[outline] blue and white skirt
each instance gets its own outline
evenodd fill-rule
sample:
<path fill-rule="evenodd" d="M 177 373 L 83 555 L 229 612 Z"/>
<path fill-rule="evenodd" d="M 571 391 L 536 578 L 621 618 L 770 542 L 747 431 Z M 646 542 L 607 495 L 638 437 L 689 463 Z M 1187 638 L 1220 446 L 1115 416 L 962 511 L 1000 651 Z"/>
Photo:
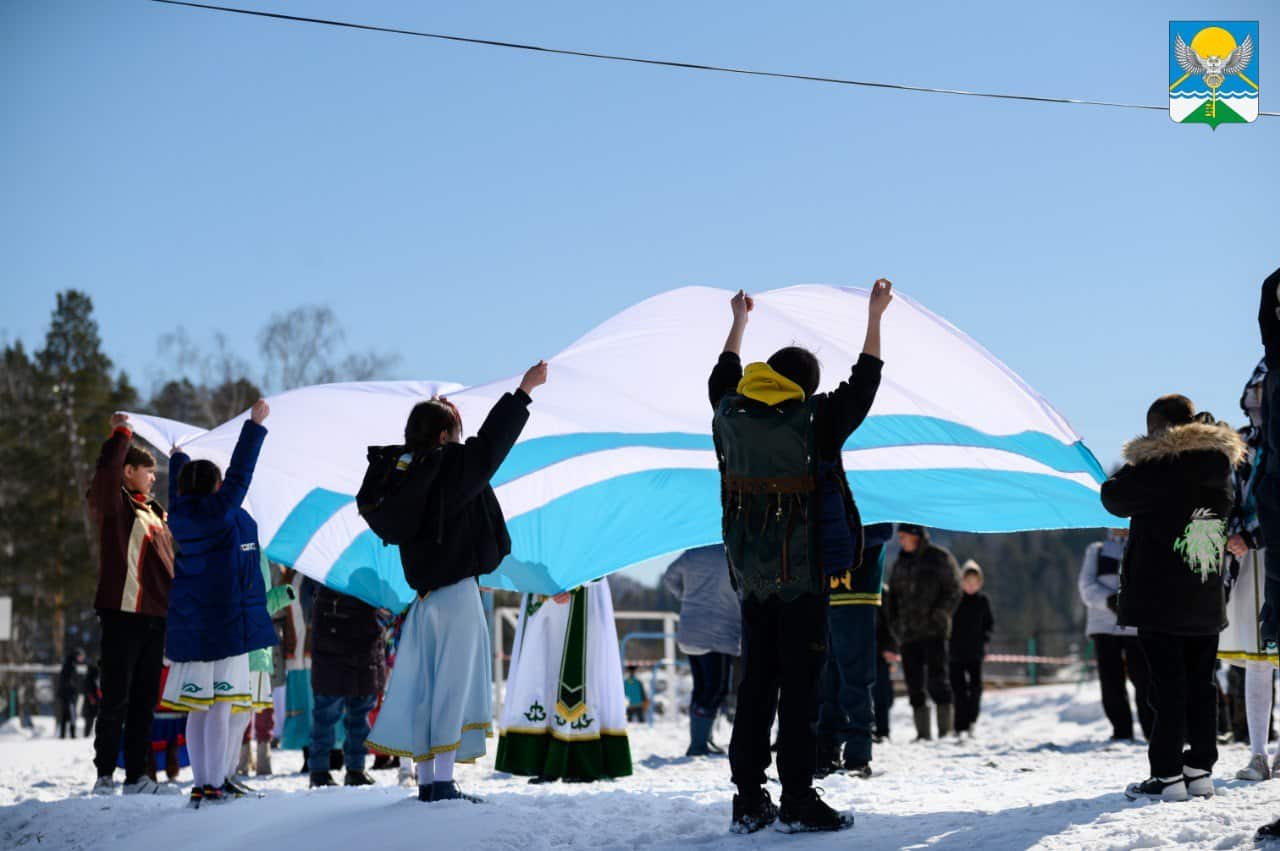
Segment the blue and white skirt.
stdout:
<path fill-rule="evenodd" d="M 395 663 L 381 711 L 366 744 L 379 752 L 423 762 L 443 753 L 455 752 L 457 762 L 473 762 L 486 753 L 486 739 L 492 735 L 491 647 L 478 585 L 474 579 L 467 579 L 430 593 L 412 604 L 404 623 Z"/>
<path fill-rule="evenodd" d="M 216 703 L 229 702 L 233 708 L 253 710 L 255 697 L 255 681 L 250 672 L 248 654 L 241 655 L 210 661 L 172 662 L 161 699 L 161 707 L 174 711 L 206 711 Z"/>

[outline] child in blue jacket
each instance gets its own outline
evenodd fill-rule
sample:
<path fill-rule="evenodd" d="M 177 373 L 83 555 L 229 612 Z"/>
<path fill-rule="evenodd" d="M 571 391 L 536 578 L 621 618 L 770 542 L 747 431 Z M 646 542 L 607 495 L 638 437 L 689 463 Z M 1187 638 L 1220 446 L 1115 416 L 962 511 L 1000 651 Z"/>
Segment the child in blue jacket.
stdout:
<path fill-rule="evenodd" d="M 242 507 L 266 432 L 262 424 L 270 412 L 266 400 L 259 400 L 245 422 L 224 478 L 214 462 L 192 459 L 175 448 L 170 459 L 170 523 L 177 549 L 166 631 L 166 655 L 172 664 L 161 703 L 168 708 L 189 713 L 186 734 L 194 779 L 191 806 L 226 800 L 226 757 L 232 707 L 253 708 L 248 653 L 277 644 L 277 637 L 266 610 L 264 585 L 260 569 L 257 524 Z"/>

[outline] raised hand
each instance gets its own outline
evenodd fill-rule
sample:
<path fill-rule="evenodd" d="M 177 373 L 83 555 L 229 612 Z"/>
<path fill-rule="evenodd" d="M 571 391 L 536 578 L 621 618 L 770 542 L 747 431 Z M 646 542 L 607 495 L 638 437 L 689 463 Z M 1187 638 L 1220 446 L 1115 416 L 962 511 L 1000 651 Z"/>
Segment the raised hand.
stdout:
<path fill-rule="evenodd" d="M 882 278 L 876 281 L 871 292 L 868 306 L 869 314 L 875 318 L 881 318 L 893 300 L 893 284 L 886 279 Z"/>
<path fill-rule="evenodd" d="M 527 395 L 531 395 L 532 391 L 546 383 L 548 378 L 548 364 L 541 360 L 528 370 L 524 376 L 519 388 Z"/>
<path fill-rule="evenodd" d="M 268 403 L 265 399 L 259 399 L 253 406 L 250 414 L 252 421 L 256 424 L 261 425 L 266 418 L 270 415 L 270 407 Z"/>
<path fill-rule="evenodd" d="M 739 290 L 731 300 L 731 307 L 733 318 L 735 323 L 744 323 L 748 320 L 748 315 L 754 308 L 754 299 L 750 296 L 746 294 L 744 290 Z"/>

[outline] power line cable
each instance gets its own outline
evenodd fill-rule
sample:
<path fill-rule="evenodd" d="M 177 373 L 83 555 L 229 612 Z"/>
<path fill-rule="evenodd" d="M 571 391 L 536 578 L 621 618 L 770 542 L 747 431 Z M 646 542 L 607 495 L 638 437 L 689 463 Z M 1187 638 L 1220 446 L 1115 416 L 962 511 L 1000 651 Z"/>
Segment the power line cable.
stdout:
<path fill-rule="evenodd" d="M 1082 99 L 951 89 L 793 73 L 780 72 L 556 48 L 513 42 L 419 31 L 328 19 L 308 17 L 178 0 L 151 0 L 163 4 L 263 18 L 425 38 L 465 44 L 486 46 L 573 57 L 691 70 L 902 91 L 1042 103 L 1080 105 L 1143 110 L 1168 111 L 1165 106 Z M 1259 112 L 1264 116 L 1280 116 L 1274 112 Z"/>

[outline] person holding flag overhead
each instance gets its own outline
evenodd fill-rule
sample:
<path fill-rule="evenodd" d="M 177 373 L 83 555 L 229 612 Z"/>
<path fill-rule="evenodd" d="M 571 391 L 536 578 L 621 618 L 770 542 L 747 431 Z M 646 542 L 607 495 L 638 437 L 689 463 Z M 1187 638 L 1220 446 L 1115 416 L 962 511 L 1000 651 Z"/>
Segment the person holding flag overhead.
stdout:
<path fill-rule="evenodd" d="M 847 380 L 830 393 L 819 394 L 820 366 L 815 354 L 798 346 L 783 347 L 766 362 L 742 367 L 740 349 L 754 301 L 741 290 L 731 300 L 733 323 L 724 350 L 709 379 L 714 441 L 720 468 L 724 538 L 734 583 L 742 602 L 744 671 L 730 749 L 732 776 L 738 791 L 733 803 L 732 831 L 753 833 L 778 820 L 789 831 L 845 830 L 853 825 L 852 815 L 835 812 L 814 791 L 816 694 L 826 659 L 829 579 L 857 566 L 863 547 L 862 524 L 843 469 L 841 454 L 844 444 L 869 413 L 880 385 L 881 318 L 893 299 L 891 282 L 880 278 L 869 293 L 867 328 L 863 352 Z M 765 787 L 775 706 L 779 721 L 779 772 L 782 783 L 781 809 L 775 807 Z"/>
<path fill-rule="evenodd" d="M 477 435 L 462 442 L 463 426 L 460 412 L 446 399 L 434 399 L 417 404 L 406 421 L 404 445 L 369 448 L 370 464 L 356 504 L 371 529 L 385 542 L 398 544 L 407 582 L 417 593 L 404 622 L 396 662 L 380 713 L 366 744 L 376 751 L 415 761 L 421 802 L 467 799 L 453 779 L 454 763 L 474 761 L 486 753 L 486 737 L 491 734 L 491 650 L 477 578 L 495 570 L 512 549 L 502 510 L 490 482 L 518 439 L 528 419 L 532 392 L 547 381 L 547 364 L 541 361 L 526 373 L 518 389 L 497 401 Z"/>

